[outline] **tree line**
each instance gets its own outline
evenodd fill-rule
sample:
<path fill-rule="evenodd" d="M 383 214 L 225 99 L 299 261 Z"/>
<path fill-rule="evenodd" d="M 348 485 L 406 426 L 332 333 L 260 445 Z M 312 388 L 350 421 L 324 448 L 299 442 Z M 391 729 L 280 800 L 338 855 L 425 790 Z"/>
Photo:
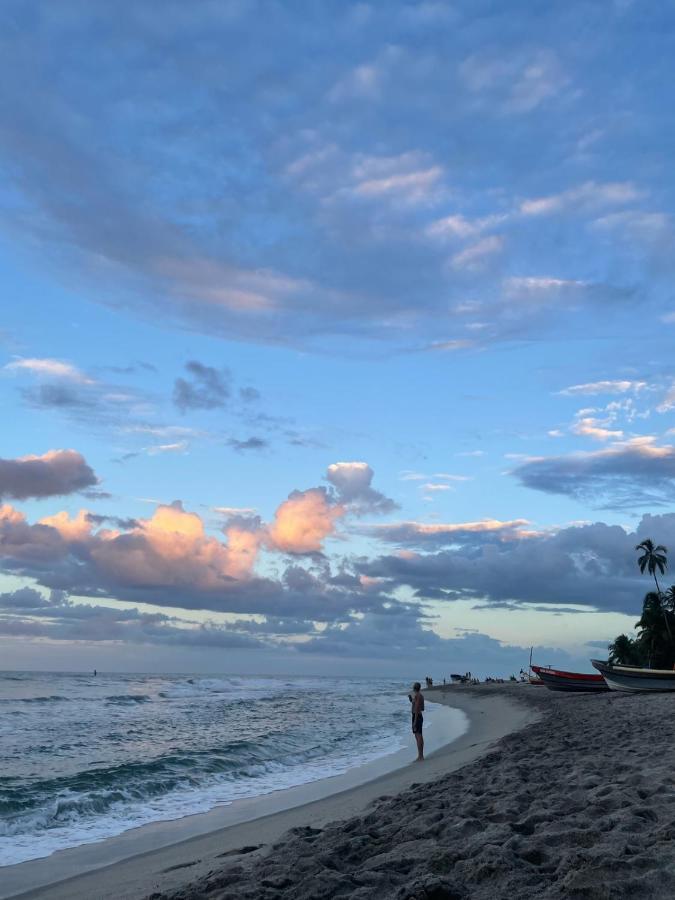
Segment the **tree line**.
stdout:
<path fill-rule="evenodd" d="M 673 669 L 675 665 L 675 584 L 663 592 L 659 584 L 657 573 L 663 576 L 667 567 L 667 548 L 662 545 L 655 545 L 651 539 L 645 539 L 634 548 L 641 554 L 638 558 L 637 563 L 641 573 L 647 573 L 654 578 L 656 590 L 648 592 L 644 599 L 641 617 L 635 626 L 637 633 L 634 639 L 622 633 L 609 645 L 609 661 L 614 664 L 663 669 Z"/>

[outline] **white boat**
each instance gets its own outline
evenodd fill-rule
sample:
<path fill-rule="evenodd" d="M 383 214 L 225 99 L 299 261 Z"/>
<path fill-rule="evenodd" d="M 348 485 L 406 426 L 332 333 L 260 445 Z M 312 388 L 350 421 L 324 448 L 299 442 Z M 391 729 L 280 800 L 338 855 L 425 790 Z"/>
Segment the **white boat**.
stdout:
<path fill-rule="evenodd" d="M 647 691 L 660 692 L 675 691 L 675 671 L 615 665 L 605 661 L 591 660 L 592 665 L 600 672 L 611 690 L 633 692 L 643 692 Z"/>

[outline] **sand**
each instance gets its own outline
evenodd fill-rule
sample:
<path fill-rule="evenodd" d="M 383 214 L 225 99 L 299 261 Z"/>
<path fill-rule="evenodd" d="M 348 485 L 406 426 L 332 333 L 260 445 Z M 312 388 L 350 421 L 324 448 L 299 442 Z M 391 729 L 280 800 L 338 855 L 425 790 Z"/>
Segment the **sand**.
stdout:
<path fill-rule="evenodd" d="M 675 897 L 675 696 L 629 694 L 557 695 L 538 687 L 506 685 L 456 688 L 437 698 L 469 711 L 472 727 L 462 739 L 422 765 L 409 767 L 331 799 L 211 834 L 30 894 L 52 900 L 96 900 L 110 897 L 159 900 L 307 900 L 317 898 L 391 898 L 395 900 L 527 900 L 531 898 L 578 900 L 644 900 Z M 495 743 L 489 726 L 500 718 L 503 737 Z"/>

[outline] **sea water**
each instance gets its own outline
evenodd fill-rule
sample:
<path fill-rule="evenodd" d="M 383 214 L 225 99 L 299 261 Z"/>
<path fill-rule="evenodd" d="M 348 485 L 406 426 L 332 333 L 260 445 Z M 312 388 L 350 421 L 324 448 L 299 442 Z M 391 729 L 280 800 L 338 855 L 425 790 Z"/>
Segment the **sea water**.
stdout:
<path fill-rule="evenodd" d="M 103 839 L 144 824 L 206 811 L 217 806 L 332 776 L 399 750 L 411 742 L 405 685 L 391 681 L 356 679 L 163 675 L 127 675 L 0 672 L 0 866 L 46 856 L 57 850 Z"/>

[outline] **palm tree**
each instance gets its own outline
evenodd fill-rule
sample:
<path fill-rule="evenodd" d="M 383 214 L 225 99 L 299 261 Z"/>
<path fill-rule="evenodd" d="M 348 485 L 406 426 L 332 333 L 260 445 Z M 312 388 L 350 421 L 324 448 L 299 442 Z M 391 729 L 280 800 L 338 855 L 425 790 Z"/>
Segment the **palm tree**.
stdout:
<path fill-rule="evenodd" d="M 638 644 L 646 650 L 649 668 L 655 660 L 657 668 L 669 666 L 668 659 L 672 653 L 672 641 L 669 641 L 663 628 L 663 621 L 667 619 L 661 600 L 661 595 L 654 592 L 648 592 L 644 599 L 642 614 L 640 619 L 635 626 L 639 631 Z"/>
<path fill-rule="evenodd" d="M 639 666 L 643 664 L 642 648 L 636 640 L 630 638 L 624 634 L 620 634 L 613 642 L 609 644 L 609 662 L 613 664 L 633 666 Z"/>
<path fill-rule="evenodd" d="M 664 601 L 667 608 L 671 613 L 675 613 L 675 585 L 671 585 L 671 587 L 667 589 L 663 596 Z"/>
<path fill-rule="evenodd" d="M 662 545 L 655 545 L 651 539 L 645 539 L 634 548 L 638 551 L 642 551 L 642 555 L 637 560 L 641 574 L 647 569 L 648 573 L 654 577 L 658 595 L 660 598 L 661 592 L 656 573 L 657 569 L 663 575 L 667 567 L 667 548 Z M 672 640 L 672 635 L 665 609 L 662 609 L 664 619 L 670 640 Z"/>

